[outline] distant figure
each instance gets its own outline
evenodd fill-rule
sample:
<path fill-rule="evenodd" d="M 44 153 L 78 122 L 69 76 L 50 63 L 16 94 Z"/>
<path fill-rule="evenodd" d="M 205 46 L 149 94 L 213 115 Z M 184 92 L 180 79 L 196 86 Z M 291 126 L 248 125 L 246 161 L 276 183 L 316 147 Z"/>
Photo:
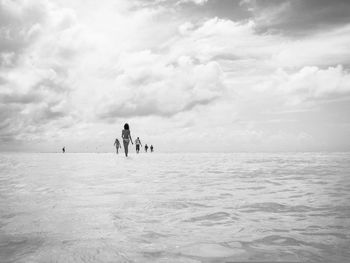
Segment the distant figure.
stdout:
<path fill-rule="evenodd" d="M 145 151 L 146 153 L 148 149 L 148 145 L 146 143 L 145 147 Z"/>
<path fill-rule="evenodd" d="M 153 152 L 153 148 L 154 149 L 152 144 L 150 147 L 151 152 Z"/>
<path fill-rule="evenodd" d="M 142 146 L 141 142 L 138 136 L 136 140 L 135 139 L 136 148 L 136 152 L 139 153 L 140 149 L 140 145 L 142 148 Z"/>
<path fill-rule="evenodd" d="M 125 122 L 124 129 L 122 130 L 122 134 L 124 149 L 126 157 L 128 156 L 128 150 L 129 142 L 131 141 L 132 145 L 133 143 L 130 132 L 129 127 L 130 126 L 126 123 Z"/>
<path fill-rule="evenodd" d="M 65 145 L 62 149 L 62 153 L 65 153 Z"/>
<path fill-rule="evenodd" d="M 116 148 L 116 154 L 118 154 L 118 151 L 120 147 L 121 149 L 121 145 L 118 139 L 119 138 L 116 138 L 114 144 Z"/>

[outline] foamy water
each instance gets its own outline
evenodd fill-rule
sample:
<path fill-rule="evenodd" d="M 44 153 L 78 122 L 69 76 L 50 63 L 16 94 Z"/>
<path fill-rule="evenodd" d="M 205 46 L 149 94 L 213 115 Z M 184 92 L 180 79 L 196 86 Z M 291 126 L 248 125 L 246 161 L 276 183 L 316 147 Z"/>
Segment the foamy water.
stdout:
<path fill-rule="evenodd" d="M 108 154 L 0 154 L 0 262 L 243 262 L 265 261 L 312 262 L 350 262 L 350 153 L 316 154 L 144 154 L 132 155 L 127 159 L 122 155 Z"/>

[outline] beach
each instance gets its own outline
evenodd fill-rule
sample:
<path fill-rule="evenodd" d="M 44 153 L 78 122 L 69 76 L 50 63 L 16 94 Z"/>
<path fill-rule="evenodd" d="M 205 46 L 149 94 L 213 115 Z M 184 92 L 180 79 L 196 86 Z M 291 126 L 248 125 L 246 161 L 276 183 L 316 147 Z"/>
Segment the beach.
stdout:
<path fill-rule="evenodd" d="M 0 153 L 0 262 L 13 262 L 260 262 L 348 262 L 350 255 L 350 153 L 168 153 L 144 153 L 136 155 L 132 152 L 127 159 L 123 154 L 103 153 Z"/>

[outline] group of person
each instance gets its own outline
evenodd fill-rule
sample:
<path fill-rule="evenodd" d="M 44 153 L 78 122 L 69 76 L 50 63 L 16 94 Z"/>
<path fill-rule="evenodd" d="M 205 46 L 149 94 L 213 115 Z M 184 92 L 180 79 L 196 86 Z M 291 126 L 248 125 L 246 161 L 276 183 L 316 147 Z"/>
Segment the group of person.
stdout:
<path fill-rule="evenodd" d="M 124 124 L 124 128 L 122 131 L 122 137 L 125 154 L 126 158 L 128 155 L 128 149 L 130 141 L 133 145 L 134 144 L 132 140 L 132 139 L 129 126 L 128 123 L 126 123 Z M 136 153 L 139 153 L 142 146 L 141 140 L 140 140 L 138 136 L 136 140 L 135 139 Z M 118 139 L 119 138 L 116 138 L 114 144 L 114 145 L 116 148 L 116 152 L 118 155 L 119 148 L 121 148 L 121 144 Z M 146 144 L 144 147 L 146 153 L 148 150 L 149 147 L 150 148 L 150 151 L 153 152 L 154 150 L 154 148 L 152 144 L 150 147 Z"/>

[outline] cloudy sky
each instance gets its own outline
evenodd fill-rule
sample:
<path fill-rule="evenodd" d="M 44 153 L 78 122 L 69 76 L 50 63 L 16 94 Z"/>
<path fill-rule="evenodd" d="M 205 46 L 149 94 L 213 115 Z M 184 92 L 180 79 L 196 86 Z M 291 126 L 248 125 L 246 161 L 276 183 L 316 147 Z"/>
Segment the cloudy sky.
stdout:
<path fill-rule="evenodd" d="M 139 135 L 143 143 L 154 144 L 156 150 L 164 152 L 195 151 L 233 152 L 244 151 L 350 151 L 350 1 L 304 0 L 107 0 L 100 1 L 83 0 L 0 0 L 0 151 L 58 151 L 65 145 L 68 151 L 82 152 L 99 151 L 112 151 L 115 137 L 120 137 L 123 124 L 129 122 L 133 138 Z"/>

